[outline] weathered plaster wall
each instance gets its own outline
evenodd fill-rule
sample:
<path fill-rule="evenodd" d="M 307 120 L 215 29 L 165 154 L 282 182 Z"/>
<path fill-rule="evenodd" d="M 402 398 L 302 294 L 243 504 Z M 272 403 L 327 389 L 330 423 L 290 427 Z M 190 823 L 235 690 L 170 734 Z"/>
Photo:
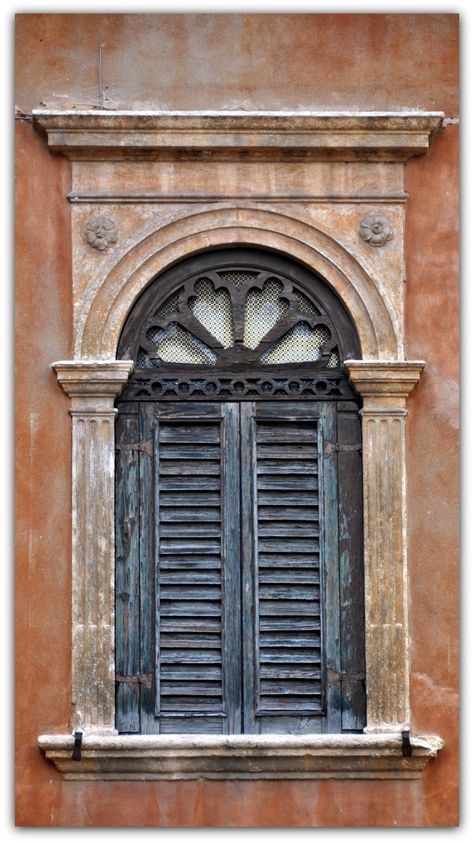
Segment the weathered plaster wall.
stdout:
<path fill-rule="evenodd" d="M 457 519 L 456 339 L 457 335 L 457 127 L 448 125 L 427 156 L 407 164 L 406 297 L 407 357 L 428 361 L 421 384 L 410 399 L 408 431 L 410 623 L 412 661 L 411 690 L 414 729 L 441 734 L 447 744 L 420 781 L 382 782 L 64 782 L 35 747 L 39 732 L 65 731 L 69 720 L 70 618 L 70 424 L 67 401 L 48 367 L 53 360 L 71 358 L 71 254 L 68 206 L 64 196 L 70 189 L 69 162 L 47 154 L 45 143 L 25 120 L 17 123 L 17 315 L 18 368 L 17 411 L 18 458 L 17 647 L 17 823 L 28 826 L 195 826 L 454 825 L 457 820 Z M 105 42 L 107 96 L 121 107 L 207 108 L 432 109 L 457 117 L 457 17 L 453 15 L 213 15 L 209 16 L 77 15 L 20 15 L 17 21 L 17 106 L 26 113 L 40 104 L 68 107 L 96 103 L 97 45 Z"/>

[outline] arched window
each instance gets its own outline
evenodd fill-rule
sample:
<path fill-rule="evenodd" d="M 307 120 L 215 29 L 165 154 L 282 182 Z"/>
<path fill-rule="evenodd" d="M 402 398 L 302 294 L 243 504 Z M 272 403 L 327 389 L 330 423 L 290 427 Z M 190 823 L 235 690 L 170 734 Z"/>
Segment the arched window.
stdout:
<path fill-rule="evenodd" d="M 299 264 L 269 251 L 236 248 L 204 252 L 176 265 L 154 279 L 131 310 L 122 333 L 118 357 L 135 360 L 135 370 L 118 402 L 116 489 L 116 646 L 117 730 L 127 733 L 307 733 L 357 731 L 365 726 L 364 643 L 361 478 L 359 404 L 342 369 L 341 360 L 361 357 L 357 336 L 343 304 L 319 277 Z"/>

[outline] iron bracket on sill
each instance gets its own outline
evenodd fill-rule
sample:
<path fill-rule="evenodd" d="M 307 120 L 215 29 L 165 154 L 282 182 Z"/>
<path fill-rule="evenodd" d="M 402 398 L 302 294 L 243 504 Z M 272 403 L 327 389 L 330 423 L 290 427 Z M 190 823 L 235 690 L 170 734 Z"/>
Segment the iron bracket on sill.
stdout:
<path fill-rule="evenodd" d="M 81 755 L 83 732 L 81 731 L 74 731 L 74 745 L 72 754 L 71 759 L 75 761 L 81 761 Z"/>
<path fill-rule="evenodd" d="M 410 740 L 410 734 L 409 730 L 403 730 L 401 734 L 402 736 L 402 757 L 412 757 L 412 746 Z"/>

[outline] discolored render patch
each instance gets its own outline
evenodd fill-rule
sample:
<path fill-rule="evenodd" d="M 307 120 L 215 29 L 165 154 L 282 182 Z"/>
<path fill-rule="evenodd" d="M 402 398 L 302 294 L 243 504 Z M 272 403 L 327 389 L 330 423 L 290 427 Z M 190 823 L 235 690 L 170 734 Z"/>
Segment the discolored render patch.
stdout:
<path fill-rule="evenodd" d="M 42 103 L 48 107 L 98 107 L 98 47 L 104 43 L 104 65 L 105 105 L 110 108 L 219 109 L 372 110 L 376 109 L 433 108 L 433 103 L 453 117 L 458 111 L 457 80 L 458 14 L 280 14 L 100 14 L 21 14 L 16 17 L 17 61 L 17 104 L 26 113 Z"/>

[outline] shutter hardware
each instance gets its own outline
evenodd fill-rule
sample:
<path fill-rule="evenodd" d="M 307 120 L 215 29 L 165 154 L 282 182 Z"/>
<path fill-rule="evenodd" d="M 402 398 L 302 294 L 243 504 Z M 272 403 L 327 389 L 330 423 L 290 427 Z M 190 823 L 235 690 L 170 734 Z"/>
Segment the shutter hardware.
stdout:
<path fill-rule="evenodd" d="M 153 456 L 153 439 L 146 440 L 148 441 L 129 444 L 122 444 L 116 445 L 116 450 L 130 451 L 133 450 L 144 452 L 149 456 Z"/>
<path fill-rule="evenodd" d="M 152 689 L 153 674 L 143 674 L 141 675 L 127 675 L 123 676 L 119 675 L 115 675 L 115 681 L 121 683 L 137 683 L 142 684 L 146 687 Z"/>
<path fill-rule="evenodd" d="M 343 671 L 339 672 L 334 671 L 328 668 L 326 672 L 326 680 L 328 685 L 336 684 L 342 681 L 342 679 L 347 678 L 353 681 L 365 681 L 366 677 L 365 673 L 352 673 Z"/>
<path fill-rule="evenodd" d="M 81 760 L 81 752 L 83 733 L 82 731 L 75 731 L 74 736 L 74 744 L 73 751 L 71 757 L 72 760 L 79 761 Z"/>
<path fill-rule="evenodd" d="M 342 444 L 330 442 L 326 442 L 324 449 L 324 455 L 327 456 L 335 452 L 344 451 L 362 451 L 362 443 L 354 444 Z"/>

